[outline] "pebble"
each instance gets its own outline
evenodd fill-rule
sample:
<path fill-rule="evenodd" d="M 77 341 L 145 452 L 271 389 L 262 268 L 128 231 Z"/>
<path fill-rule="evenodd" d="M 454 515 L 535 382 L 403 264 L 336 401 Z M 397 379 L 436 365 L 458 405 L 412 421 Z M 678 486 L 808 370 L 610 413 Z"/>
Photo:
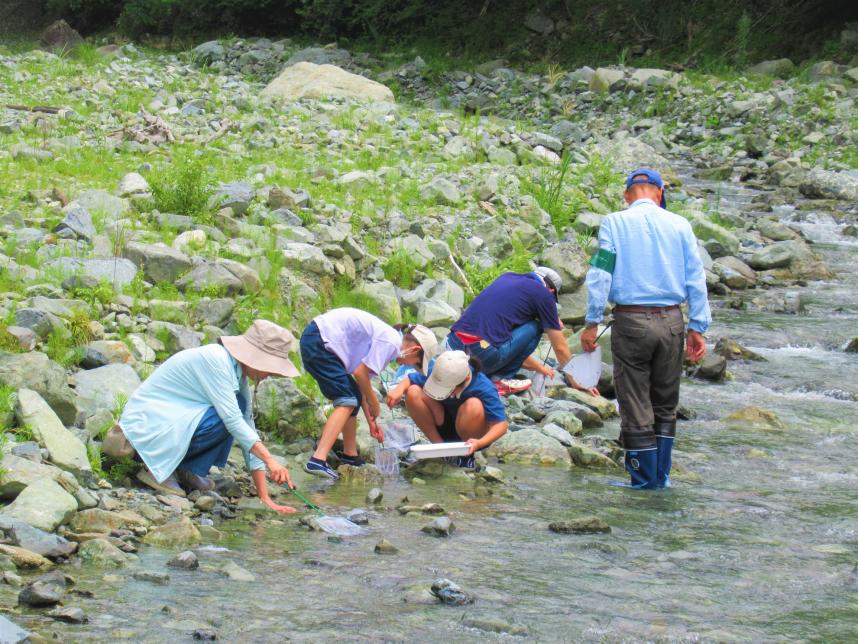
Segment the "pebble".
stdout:
<path fill-rule="evenodd" d="M 383 554 L 387 555 L 392 554 L 396 554 L 400 551 L 395 546 L 385 539 L 383 539 L 377 543 L 374 548 L 374 552 L 377 554 Z"/>
<path fill-rule="evenodd" d="M 165 573 L 150 571 L 138 571 L 133 574 L 134 579 L 155 584 L 162 585 L 168 584 L 170 580 L 170 576 Z"/>
<path fill-rule="evenodd" d="M 449 537 L 455 530 L 455 526 L 449 518 L 450 517 L 442 516 L 435 519 L 427 525 L 423 527 L 421 531 L 436 537 Z"/>
<path fill-rule="evenodd" d="M 383 493 L 381 489 L 377 488 L 372 488 L 368 493 L 366 498 L 368 503 L 375 504 L 380 504 L 383 498 Z"/>
<path fill-rule="evenodd" d="M 199 566 L 199 562 L 196 555 L 193 551 L 187 550 L 179 553 L 172 558 L 167 564 L 168 567 L 186 570 L 196 570 Z"/>
<path fill-rule="evenodd" d="M 444 604 L 454 606 L 458 606 L 473 603 L 474 599 L 471 595 L 465 592 L 457 583 L 445 578 L 439 578 L 434 581 L 431 587 L 430 592 Z"/>

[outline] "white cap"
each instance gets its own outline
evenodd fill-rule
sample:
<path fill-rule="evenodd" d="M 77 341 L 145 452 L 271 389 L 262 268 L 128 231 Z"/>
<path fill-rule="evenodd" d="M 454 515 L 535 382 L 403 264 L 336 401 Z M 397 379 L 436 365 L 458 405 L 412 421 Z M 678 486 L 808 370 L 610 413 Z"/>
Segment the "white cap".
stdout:
<path fill-rule="evenodd" d="M 421 370 L 424 375 L 428 374 L 430 361 L 434 356 L 437 351 L 438 343 L 436 336 L 430 329 L 422 325 L 417 324 L 406 328 L 406 332 L 411 334 L 418 342 L 423 352 L 423 358 Z"/>
<path fill-rule="evenodd" d="M 423 388 L 426 395 L 435 400 L 443 400 L 449 397 L 454 389 L 466 380 L 470 372 L 469 357 L 464 351 L 447 351 L 440 354 L 436 360 L 431 373 Z"/>
<path fill-rule="evenodd" d="M 541 278 L 547 287 L 554 290 L 555 300 L 557 300 L 562 287 L 562 278 L 557 272 L 550 268 L 545 266 L 538 266 L 534 272 Z"/>

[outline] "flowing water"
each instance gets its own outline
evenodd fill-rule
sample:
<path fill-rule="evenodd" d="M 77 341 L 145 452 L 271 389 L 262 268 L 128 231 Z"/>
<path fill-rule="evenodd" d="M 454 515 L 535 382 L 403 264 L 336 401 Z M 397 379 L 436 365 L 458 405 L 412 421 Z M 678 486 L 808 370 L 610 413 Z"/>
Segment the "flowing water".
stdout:
<path fill-rule="evenodd" d="M 215 545 L 229 550 L 197 549 L 203 567 L 191 573 L 164 568 L 172 553 L 144 547 L 139 568 L 170 572 L 171 583 L 161 587 L 132 579 L 128 570 L 103 571 L 89 568 L 67 569 L 93 597 L 70 601 L 90 614 L 90 624 L 75 626 L 49 622 L 32 614 L 15 619 L 66 641 L 185 641 L 196 628 L 214 629 L 223 641 L 261 642 L 341 639 L 364 641 L 515 641 L 525 637 L 539 641 L 858 641 L 858 468 L 853 454 L 858 436 L 858 360 L 841 349 L 858 331 L 858 245 L 840 236 L 838 224 L 827 214 L 802 212 L 801 227 L 838 276 L 800 289 L 808 311 L 798 316 L 736 311 L 716 304 L 711 339 L 728 335 L 766 358 L 765 362 L 729 363 L 732 379 L 723 384 L 683 382 L 682 403 L 698 412 L 696 420 L 681 423 L 675 458 L 678 472 L 673 489 L 657 493 L 642 493 L 606 485 L 615 475 L 594 470 L 504 466 L 507 493 L 472 499 L 470 484 L 429 482 L 419 487 L 401 480 L 385 483 L 383 508 L 371 511 L 370 535 L 332 543 L 323 533 L 308 533 L 292 518 L 220 525 L 229 538 Z M 412 504 L 439 502 L 458 527 L 450 539 L 433 538 L 419 531 L 431 518 L 402 516 L 392 509 L 406 495 Z M 750 403 L 776 412 L 786 427 L 781 431 L 727 428 L 718 418 Z M 364 505 L 365 489 L 317 484 L 311 489 L 314 501 L 333 513 Z M 596 514 L 613 526 L 611 535 L 561 536 L 547 531 L 549 520 Z M 472 605 L 451 608 L 428 601 L 426 591 L 436 577 L 452 578 L 477 598 Z M 231 559 L 256 576 L 256 582 L 232 581 L 213 570 Z M 721 199 L 747 208 L 752 192 L 721 185 Z M 383 536 L 400 548 L 398 556 L 376 556 L 372 547 Z M 599 431 L 612 438 L 618 431 L 616 421 Z"/>

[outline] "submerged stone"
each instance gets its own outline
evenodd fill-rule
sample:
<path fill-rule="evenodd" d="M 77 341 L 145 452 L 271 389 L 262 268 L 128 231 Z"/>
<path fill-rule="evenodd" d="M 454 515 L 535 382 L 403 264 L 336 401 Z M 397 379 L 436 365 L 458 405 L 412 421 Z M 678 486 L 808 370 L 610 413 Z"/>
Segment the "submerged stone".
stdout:
<path fill-rule="evenodd" d="M 612 528 L 603 520 L 594 516 L 588 516 L 568 520 L 553 522 L 549 524 L 549 530 L 556 533 L 563 534 L 581 534 L 604 533 L 610 533 Z"/>
<path fill-rule="evenodd" d="M 722 419 L 722 422 L 729 427 L 736 429 L 750 429 L 781 430 L 785 428 L 784 424 L 773 411 L 767 410 L 754 406 L 747 406 L 736 411 Z"/>

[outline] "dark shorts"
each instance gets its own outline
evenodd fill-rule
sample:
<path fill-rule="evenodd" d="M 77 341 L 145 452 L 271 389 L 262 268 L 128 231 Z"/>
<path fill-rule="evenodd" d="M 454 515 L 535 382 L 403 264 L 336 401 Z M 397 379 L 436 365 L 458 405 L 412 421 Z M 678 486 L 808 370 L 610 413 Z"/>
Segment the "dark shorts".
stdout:
<path fill-rule="evenodd" d="M 336 406 L 342 406 L 353 407 L 352 416 L 356 416 L 361 407 L 362 396 L 355 380 L 346 370 L 345 366 L 337 356 L 326 349 L 318 327 L 315 322 L 310 322 L 302 334 L 299 345 L 304 370 L 309 373 L 316 381 L 323 395 Z"/>
<path fill-rule="evenodd" d="M 444 418 L 442 423 L 437 429 L 441 437 L 443 442 L 459 442 L 462 440 L 456 431 L 455 426 L 456 418 L 450 415 L 445 408 L 444 411 Z"/>

